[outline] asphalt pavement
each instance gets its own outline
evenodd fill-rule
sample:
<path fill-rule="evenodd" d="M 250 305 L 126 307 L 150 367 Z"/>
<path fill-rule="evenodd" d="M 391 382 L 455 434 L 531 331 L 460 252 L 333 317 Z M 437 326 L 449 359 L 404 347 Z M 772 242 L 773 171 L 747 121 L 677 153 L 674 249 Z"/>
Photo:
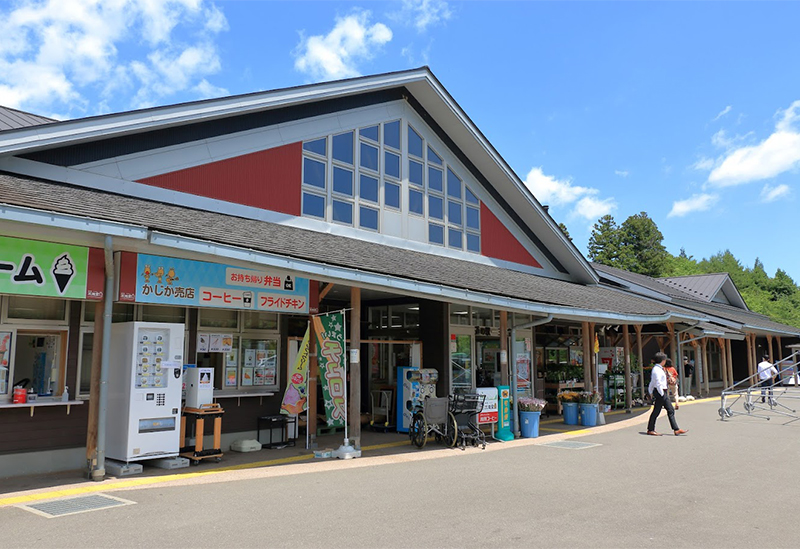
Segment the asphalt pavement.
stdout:
<path fill-rule="evenodd" d="M 645 436 L 647 413 L 629 416 L 602 427 L 489 445 L 486 449 L 446 450 L 434 444 L 423 450 L 409 449 L 348 460 L 307 460 L 267 467 L 247 467 L 213 473 L 198 471 L 108 483 L 23 490 L 0 496 L 0 521 L 8 547 L 300 547 L 614 547 L 800 547 L 794 511 L 800 501 L 795 463 L 800 453 L 800 421 L 773 414 L 771 421 L 739 415 L 721 422 L 718 399 L 683 404 L 678 412 L 680 426 L 690 430 L 686 436 Z M 122 505 L 48 519 L 24 507 L 89 496 L 121 499 Z M 671 434 L 666 417 L 662 413 L 656 429 Z M 580 449 L 562 447 L 564 443 L 589 443 Z"/>

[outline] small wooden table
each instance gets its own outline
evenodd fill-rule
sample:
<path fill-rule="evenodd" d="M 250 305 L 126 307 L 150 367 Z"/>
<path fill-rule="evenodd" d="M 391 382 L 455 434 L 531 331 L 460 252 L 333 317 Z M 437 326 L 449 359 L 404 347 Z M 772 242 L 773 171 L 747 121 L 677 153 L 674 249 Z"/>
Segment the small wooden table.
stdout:
<path fill-rule="evenodd" d="M 224 411 L 218 403 L 204 408 L 195 408 L 183 407 L 180 430 L 181 444 L 180 455 L 189 459 L 193 465 L 199 464 L 200 460 L 212 458 L 219 463 L 223 454 L 221 450 L 221 433 L 222 415 Z M 206 418 L 214 420 L 213 448 L 203 449 L 204 425 Z M 185 445 L 186 441 L 186 423 L 187 417 L 194 419 L 195 425 L 195 447 Z"/>

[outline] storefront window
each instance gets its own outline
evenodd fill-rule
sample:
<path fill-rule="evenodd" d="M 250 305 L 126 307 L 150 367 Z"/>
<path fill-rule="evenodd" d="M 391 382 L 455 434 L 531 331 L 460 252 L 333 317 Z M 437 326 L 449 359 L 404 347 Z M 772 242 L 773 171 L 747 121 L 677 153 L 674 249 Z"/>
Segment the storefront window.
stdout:
<path fill-rule="evenodd" d="M 93 349 L 94 333 L 81 333 L 81 350 L 79 368 L 80 366 L 79 395 L 89 395 L 91 386 L 91 369 Z"/>
<path fill-rule="evenodd" d="M 213 308 L 210 309 L 203 309 L 199 311 L 199 323 L 201 327 L 224 328 L 238 329 L 238 311 L 233 309 Z"/>
<path fill-rule="evenodd" d="M 134 316 L 135 310 L 133 304 L 125 303 L 114 303 L 112 307 L 112 323 L 134 321 L 135 317 Z M 95 319 L 95 302 L 84 302 L 84 323 L 93 323 Z"/>
<path fill-rule="evenodd" d="M 142 321 L 151 322 L 185 323 L 186 311 L 185 307 L 154 305 L 142 305 Z"/>
<path fill-rule="evenodd" d="M 266 388 L 276 388 L 278 384 L 278 339 L 242 338 L 242 363 L 240 381 L 240 387 L 259 386 Z M 231 373 L 227 372 L 226 380 Z"/>
<path fill-rule="evenodd" d="M 244 312 L 244 329 L 263 329 L 274 330 L 278 328 L 278 316 L 276 313 L 258 312 Z"/>
<path fill-rule="evenodd" d="M 450 325 L 470 325 L 470 320 L 469 307 L 464 305 L 454 304 L 450 304 Z"/>
<path fill-rule="evenodd" d="M 473 315 L 473 325 L 478 326 L 486 326 L 491 327 L 493 322 L 493 315 L 491 309 L 486 309 L 477 307 L 473 307 L 472 311 Z"/>
<path fill-rule="evenodd" d="M 11 295 L 7 297 L 8 309 L 7 315 L 9 320 L 13 319 L 30 320 L 66 321 L 67 301 L 61 299 L 41 298 Z"/>
<path fill-rule="evenodd" d="M 8 381 L 11 359 L 12 337 L 12 332 L 0 332 L 0 395 L 5 395 L 8 391 Z"/>

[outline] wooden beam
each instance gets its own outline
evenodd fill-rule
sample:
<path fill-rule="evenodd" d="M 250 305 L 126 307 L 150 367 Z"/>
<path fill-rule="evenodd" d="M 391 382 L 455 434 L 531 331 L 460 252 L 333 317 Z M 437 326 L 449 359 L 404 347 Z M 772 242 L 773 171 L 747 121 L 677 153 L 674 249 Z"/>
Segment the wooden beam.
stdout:
<path fill-rule="evenodd" d="M 776 336 L 777 348 L 777 353 L 778 359 L 779 361 L 783 359 L 783 353 L 782 349 L 781 336 Z"/>
<path fill-rule="evenodd" d="M 91 371 L 87 434 L 86 453 L 88 472 L 89 476 L 97 463 L 97 446 L 99 399 L 101 372 L 103 325 L 104 299 L 94 304 L 95 309 L 93 341 L 91 365 Z M 92 306 L 87 301 L 86 306 Z"/>
<path fill-rule="evenodd" d="M 626 411 L 630 413 L 632 409 L 632 391 L 631 380 L 630 339 L 629 328 L 626 323 L 623 327 L 623 345 L 624 351 L 625 373 L 626 405 Z"/>
<path fill-rule="evenodd" d="M 587 369 L 590 369 L 592 348 L 593 343 L 590 339 L 589 322 L 582 322 L 582 331 L 583 353 L 584 381 L 585 384 L 590 374 L 587 374 Z M 586 384 L 585 387 L 589 387 Z"/>
<path fill-rule="evenodd" d="M 699 341 L 701 342 L 701 349 L 703 357 L 703 378 L 704 382 L 705 394 L 707 397 L 709 394 L 709 374 L 710 370 L 707 349 L 707 342 L 706 337 Z"/>
<path fill-rule="evenodd" d="M 774 364 L 773 351 L 772 339 L 772 335 L 768 334 L 766 336 L 767 341 L 768 349 L 769 362 L 773 364 Z"/>
<path fill-rule="evenodd" d="M 328 293 L 333 289 L 334 285 L 333 283 L 328 283 L 319 293 L 318 301 L 319 299 L 320 303 Z"/>
<path fill-rule="evenodd" d="M 597 389 L 594 385 L 594 381 L 596 377 L 597 368 L 596 357 L 594 351 L 594 343 L 596 335 L 595 330 L 595 323 L 589 321 L 590 345 L 590 356 L 588 374 L 589 372 L 589 383 L 585 385 L 585 391 L 592 391 Z M 585 369 L 585 375 L 586 373 L 586 367 Z"/>
<path fill-rule="evenodd" d="M 745 338 L 746 344 L 747 355 L 748 365 L 748 377 L 751 377 L 753 374 L 753 342 L 751 336 L 753 334 L 747 333 Z"/>
<path fill-rule="evenodd" d="M 360 329 L 361 325 L 361 297 L 360 288 L 351 286 L 350 299 L 350 349 L 358 351 L 352 354 L 359 356 L 359 361 L 352 361 L 348 360 L 350 373 L 349 386 L 349 412 L 350 427 L 348 435 L 352 445 L 357 450 L 361 450 L 361 363 L 360 359 L 361 337 Z"/>
<path fill-rule="evenodd" d="M 643 326 L 638 324 L 633 326 L 636 332 L 637 343 L 637 347 L 639 366 L 639 376 L 640 380 L 641 396 L 643 400 L 645 393 L 644 376 L 643 343 L 642 340 L 642 330 Z"/>
<path fill-rule="evenodd" d="M 725 340 L 726 348 L 726 355 L 728 371 L 728 379 L 731 386 L 735 383 L 733 372 L 733 368 L 732 347 L 731 340 Z"/>
<path fill-rule="evenodd" d="M 732 385 L 728 382 L 727 357 L 726 346 L 723 338 L 717 338 L 717 342 L 720 349 L 720 369 L 722 378 L 723 386 L 724 390 Z"/>

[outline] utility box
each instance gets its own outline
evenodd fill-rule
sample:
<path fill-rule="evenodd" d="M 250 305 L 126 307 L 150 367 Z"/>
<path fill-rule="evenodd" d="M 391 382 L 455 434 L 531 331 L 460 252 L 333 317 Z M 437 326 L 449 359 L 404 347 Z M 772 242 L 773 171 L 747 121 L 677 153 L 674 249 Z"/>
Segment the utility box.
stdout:
<path fill-rule="evenodd" d="M 206 405 L 213 404 L 213 382 L 214 368 L 194 368 L 187 368 L 184 373 L 184 379 L 186 392 L 185 403 L 185 407 L 199 409 Z"/>

